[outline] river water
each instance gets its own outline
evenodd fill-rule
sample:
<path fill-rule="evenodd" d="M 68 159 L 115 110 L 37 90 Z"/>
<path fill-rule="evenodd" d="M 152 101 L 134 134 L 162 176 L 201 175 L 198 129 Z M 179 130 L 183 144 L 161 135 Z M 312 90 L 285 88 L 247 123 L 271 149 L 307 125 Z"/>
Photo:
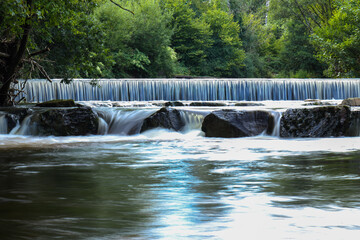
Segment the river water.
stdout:
<path fill-rule="evenodd" d="M 0 134 L 0 239 L 189 239 L 358 239 L 360 232 L 360 137 L 309 139 L 283 139 L 276 136 L 263 135 L 254 137 L 229 139 L 215 138 L 205 138 L 197 125 L 201 118 L 191 117 L 189 128 L 181 132 L 157 129 L 129 136 L 122 133 L 127 127 L 115 125 L 105 127 L 106 135 L 71 137 L 47 137 L 10 134 Z M 127 114 L 112 115 L 112 119 L 127 119 L 131 122 L 154 111 L 159 108 L 144 106 L 137 107 L 132 106 L 114 108 Z M 185 108 L 201 115 L 209 108 Z M 97 111 L 107 112 L 112 107 L 98 107 Z"/>

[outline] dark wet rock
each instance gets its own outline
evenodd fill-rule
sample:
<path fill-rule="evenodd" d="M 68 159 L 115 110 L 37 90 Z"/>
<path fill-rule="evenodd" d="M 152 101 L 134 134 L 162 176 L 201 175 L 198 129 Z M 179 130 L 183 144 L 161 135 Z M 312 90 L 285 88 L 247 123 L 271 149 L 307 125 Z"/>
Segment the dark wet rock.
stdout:
<path fill-rule="evenodd" d="M 171 129 L 177 131 L 181 130 L 185 125 L 185 124 L 181 116 L 179 111 L 176 109 L 166 108 L 164 107 L 147 118 L 143 121 L 140 132 L 144 132 L 144 131 L 156 128 L 164 128 Z"/>
<path fill-rule="evenodd" d="M 172 106 L 183 106 L 185 105 L 181 102 L 177 101 L 170 101 L 172 102 L 167 102 L 163 105 L 167 107 Z"/>
<path fill-rule="evenodd" d="M 282 116 L 280 123 L 280 137 L 334 137 L 345 136 L 348 129 L 350 125 L 351 117 L 351 112 L 349 107 L 345 106 L 329 106 L 327 107 L 306 108 L 302 109 L 288 109 Z"/>
<path fill-rule="evenodd" d="M 99 120 L 97 115 L 93 112 L 91 108 L 82 108 L 56 109 L 51 109 L 41 112 L 37 113 L 32 117 L 32 121 L 37 125 L 37 130 L 40 135 L 69 136 L 86 135 L 97 134 Z"/>
<path fill-rule="evenodd" d="M 307 100 L 305 104 L 302 105 L 305 106 L 327 106 L 334 105 L 333 103 L 325 101 L 315 100 L 311 101 Z"/>
<path fill-rule="evenodd" d="M 341 104 L 341 105 L 354 106 L 360 106 L 360 98 L 347 98 L 349 99 L 344 99 Z"/>
<path fill-rule="evenodd" d="M 202 126 L 202 131 L 204 131 L 206 137 L 222 137 L 227 138 L 242 137 L 255 136 L 260 134 L 265 131 L 269 134 L 272 132 L 274 124 L 274 120 L 270 112 L 262 111 L 247 111 L 225 110 L 219 110 L 211 113 L 205 117 Z"/>
<path fill-rule="evenodd" d="M 351 120 L 349 128 L 346 134 L 346 136 L 360 136 L 360 111 L 352 111 L 351 114 Z"/>
<path fill-rule="evenodd" d="M 0 111 L 6 113 L 4 114 L 7 121 L 7 127 L 8 133 L 15 127 L 22 122 L 25 118 L 27 116 L 32 113 L 32 110 L 28 108 L 7 107 L 6 107 L 2 107 L 1 109 L 0 107 Z"/>
<path fill-rule="evenodd" d="M 217 102 L 193 102 L 189 104 L 191 105 L 189 106 L 204 106 L 213 107 L 226 106 L 226 104 L 225 103 Z"/>
<path fill-rule="evenodd" d="M 81 105 L 75 103 L 74 100 L 70 99 L 66 99 L 68 100 L 54 100 L 48 101 L 41 103 L 36 104 L 37 107 L 77 107 Z"/>
<path fill-rule="evenodd" d="M 235 103 L 235 106 L 263 106 L 265 105 L 261 103 L 247 102 L 238 102 L 240 103 Z"/>

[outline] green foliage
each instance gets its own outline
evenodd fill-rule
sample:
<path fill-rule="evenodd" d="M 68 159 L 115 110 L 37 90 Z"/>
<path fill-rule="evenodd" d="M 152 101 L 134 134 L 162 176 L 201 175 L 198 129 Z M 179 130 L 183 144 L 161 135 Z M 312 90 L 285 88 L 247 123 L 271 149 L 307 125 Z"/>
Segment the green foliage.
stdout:
<path fill-rule="evenodd" d="M 282 47 L 279 53 L 279 56 L 282 68 L 283 74 L 287 72 L 290 77 L 300 75 L 303 77 L 322 77 L 323 67 L 316 59 L 314 55 L 315 54 L 315 50 L 311 44 L 309 36 L 306 32 L 305 26 L 300 22 L 294 20 L 290 20 L 290 21 L 286 23 L 286 28 L 283 34 L 282 39 Z M 296 75 L 292 73 L 297 72 Z"/>
<path fill-rule="evenodd" d="M 330 77 L 360 77 L 360 0 L 344 0 L 338 9 L 334 13 L 334 14 L 325 27 L 315 29 L 313 36 L 313 42 L 316 47 L 318 52 L 317 57 L 321 61 L 328 64 L 328 68 L 325 74 Z"/>
<path fill-rule="evenodd" d="M 136 2 L 128 3 L 125 6 L 133 10 L 136 15 L 121 11 L 112 4 L 108 3 L 101 6 L 96 15 L 101 23 L 106 34 L 106 46 L 109 48 L 114 60 L 114 64 L 112 67 L 112 74 L 116 77 L 147 77 L 170 76 L 174 73 L 175 61 L 173 51 L 170 47 L 170 42 L 172 34 L 172 29 L 168 26 L 171 19 L 171 14 L 162 10 L 160 6 L 160 1 L 156 0 L 150 1 L 141 0 Z"/>
<path fill-rule="evenodd" d="M 212 76 L 225 77 L 235 77 L 240 75 L 242 70 L 243 64 L 245 57 L 244 51 L 242 48 L 242 43 L 239 37 L 240 27 L 237 23 L 233 21 L 233 16 L 219 9 L 214 6 L 214 7 L 205 12 L 202 17 L 209 26 L 212 33 L 211 37 L 213 42 L 212 47 L 207 50 L 207 59 L 206 66 L 203 67 L 203 74 Z"/>
<path fill-rule="evenodd" d="M 197 17 L 195 12 L 187 2 L 187 0 L 164 0 L 164 8 L 172 12 L 172 16 L 171 25 L 174 30 L 171 42 L 171 45 L 176 53 L 181 64 L 185 69 L 180 70 L 183 72 L 187 72 L 192 75 L 202 75 L 202 67 L 206 64 L 207 58 L 206 52 L 212 45 L 211 33 L 210 26 L 202 19 Z"/>
<path fill-rule="evenodd" d="M 269 8 L 264 0 L 116 0 L 117 3 L 136 14 L 125 11 L 107 0 L 72 0 L 68 1 L 22 0 L 1 0 L 0 17 L 0 52 L 10 54 L 18 49 L 24 36 L 25 26 L 31 26 L 31 31 L 26 46 L 25 56 L 49 46 L 51 50 L 46 56 L 46 61 L 41 61 L 43 56 L 32 57 L 45 67 L 51 77 L 70 79 L 76 77 L 94 78 L 127 77 L 170 77 L 177 74 L 200 76 L 234 77 L 321 77 L 325 66 L 325 74 L 330 77 L 360 77 L 360 29 L 360 0 L 271 0 Z M 7 68 L 0 59 L 0 72 Z"/>

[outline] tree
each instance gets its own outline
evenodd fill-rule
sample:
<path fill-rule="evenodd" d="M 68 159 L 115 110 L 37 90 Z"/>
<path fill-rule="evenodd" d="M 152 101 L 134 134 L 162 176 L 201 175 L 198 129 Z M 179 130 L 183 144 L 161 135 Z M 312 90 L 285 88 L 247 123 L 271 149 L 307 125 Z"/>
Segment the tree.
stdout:
<path fill-rule="evenodd" d="M 129 3 L 129 7 L 136 13 L 135 15 L 123 14 L 118 11 L 110 4 L 105 4 L 95 13 L 101 23 L 106 35 L 106 47 L 109 48 L 114 61 L 112 68 L 112 75 L 115 77 L 147 77 L 170 76 L 174 73 L 174 64 L 176 60 L 175 54 L 170 45 L 171 37 L 173 33 L 172 29 L 169 25 L 171 18 L 171 13 L 163 11 L 158 0 L 151 1 L 142 0 Z"/>
<path fill-rule="evenodd" d="M 14 1 L 10 0 L 1 0 L 0 29 L 1 38 L 0 41 L 0 55 L 1 59 L 0 64 L 0 80 L 2 84 L 0 91 L 0 105 L 7 105 L 12 103 L 11 85 L 22 74 L 21 70 L 26 63 L 28 63 L 37 68 L 42 75 L 50 79 L 42 66 L 38 63 L 38 56 L 49 49 L 39 49 L 35 41 L 34 37 L 40 38 L 44 41 L 51 42 L 52 38 L 51 31 L 52 27 L 60 27 L 64 25 L 72 26 L 75 31 L 82 14 L 90 14 L 100 1 L 100 0 L 83 1 L 79 0 L 64 1 L 64 0 L 55 1 L 35 0 Z"/>
<path fill-rule="evenodd" d="M 272 18 L 277 19 L 285 19 L 290 18 L 302 22 L 307 29 L 309 33 L 313 32 L 314 28 L 323 26 L 327 25 L 329 20 L 332 16 L 336 5 L 336 1 L 332 0 L 272 0 L 270 6 L 270 11 Z"/>
<path fill-rule="evenodd" d="M 334 14 L 330 19 L 327 25 L 321 28 L 316 28 L 312 36 L 314 45 L 316 46 L 317 52 L 317 57 L 320 61 L 328 64 L 328 68 L 325 73 L 330 77 L 360 77 L 360 0 L 344 0 L 337 9 Z"/>
<path fill-rule="evenodd" d="M 323 70 L 323 66 L 319 63 L 315 57 L 315 48 L 311 45 L 309 36 L 307 33 L 305 26 L 298 21 L 294 20 L 290 20 L 290 21 L 286 23 L 286 29 L 283 35 L 282 40 L 282 47 L 279 53 L 280 61 L 282 66 L 281 70 L 285 72 L 287 76 L 298 73 L 302 73 L 304 75 L 300 77 L 321 77 Z"/>
<path fill-rule="evenodd" d="M 197 17 L 195 12 L 192 7 L 191 1 L 183 0 L 166 0 L 163 7 L 172 13 L 171 25 L 174 30 L 171 40 L 171 45 L 177 54 L 178 60 L 183 67 L 181 70 L 184 73 L 194 75 L 201 75 L 203 65 L 206 64 L 206 59 L 207 57 L 206 52 L 212 45 L 211 33 L 210 26 L 201 18 Z"/>
<path fill-rule="evenodd" d="M 207 50 L 207 60 L 203 68 L 202 75 L 207 75 L 221 77 L 237 77 L 241 74 L 245 57 L 244 51 L 242 48 L 242 43 L 239 37 L 240 31 L 240 26 L 233 19 L 233 15 L 227 13 L 219 9 L 215 5 L 206 12 L 202 16 L 207 24 L 209 24 L 212 33 L 211 37 L 213 42 L 212 47 Z"/>

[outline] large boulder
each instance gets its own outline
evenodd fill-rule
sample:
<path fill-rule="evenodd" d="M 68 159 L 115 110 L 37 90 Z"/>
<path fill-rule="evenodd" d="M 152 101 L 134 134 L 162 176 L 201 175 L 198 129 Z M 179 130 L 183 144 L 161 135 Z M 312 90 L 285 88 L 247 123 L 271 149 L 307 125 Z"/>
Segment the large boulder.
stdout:
<path fill-rule="evenodd" d="M 326 107 L 307 108 L 301 109 L 289 109 L 282 115 L 280 123 L 280 137 L 290 137 L 288 138 L 297 137 L 334 137 L 345 136 L 348 129 L 350 125 L 351 119 L 351 112 L 349 106 L 328 106 Z"/>
<path fill-rule="evenodd" d="M 164 128 L 171 129 L 177 131 L 181 130 L 185 125 L 180 113 L 177 109 L 166 108 L 164 107 L 159 110 L 144 120 L 142 125 L 141 128 L 140 132 L 144 132 L 144 131 L 156 128 Z"/>
<path fill-rule="evenodd" d="M 53 109 L 51 109 L 37 113 L 32 117 L 32 121 L 36 124 L 38 134 L 43 135 L 66 136 L 88 135 L 93 134 L 97 134 L 98 126 L 98 116 L 93 112 L 91 108 L 82 107 L 84 108 Z"/>
<path fill-rule="evenodd" d="M 347 98 L 349 99 L 344 99 L 341 104 L 341 105 L 356 106 L 360 106 L 360 98 Z"/>
<path fill-rule="evenodd" d="M 242 137 L 255 136 L 260 134 L 266 131 L 269 135 L 271 133 L 274 125 L 274 121 L 273 117 L 270 112 L 262 111 L 247 111 L 225 110 L 219 110 L 211 113 L 205 117 L 202 126 L 202 131 L 204 131 L 206 137 L 222 137 L 227 138 Z"/>

